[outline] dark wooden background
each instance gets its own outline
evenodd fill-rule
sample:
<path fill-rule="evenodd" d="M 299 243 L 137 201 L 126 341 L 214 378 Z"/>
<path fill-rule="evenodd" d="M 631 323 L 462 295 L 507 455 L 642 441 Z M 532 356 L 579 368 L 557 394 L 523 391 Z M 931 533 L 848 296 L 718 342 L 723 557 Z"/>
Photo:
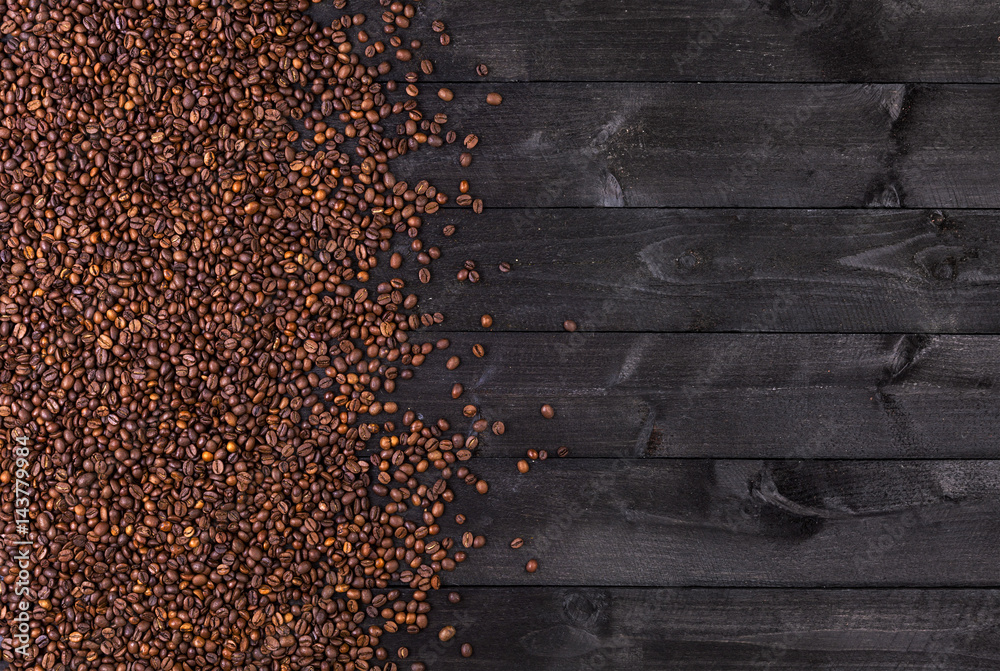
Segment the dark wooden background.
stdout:
<path fill-rule="evenodd" d="M 463 177 L 486 203 L 485 214 L 452 208 L 437 216 L 426 238 L 446 250 L 422 304 L 448 316 L 441 328 L 466 363 L 449 373 L 439 356 L 397 393 L 399 403 L 472 432 L 459 408 L 474 401 L 487 419 L 506 421 L 505 436 L 484 435 L 474 467 L 492 483 L 489 497 L 459 486 L 457 505 L 490 541 L 449 578 L 465 595 L 462 605 L 434 610 L 432 628 L 454 623 L 460 633 L 450 645 L 424 641 L 412 653 L 436 669 L 876 669 L 963 670 L 1000 668 L 1000 393 L 1000 3 L 982 0 L 551 0 L 547 2 L 425 1 L 423 15 L 447 22 L 453 45 L 428 50 L 439 66 L 432 78 L 456 92 L 447 110 L 453 127 L 482 137 L 471 168 L 457 166 L 458 146 L 406 157 L 404 171 L 417 178 L 431 175 L 449 193 Z M 568 445 L 572 457 L 536 462 L 525 476 L 513 466 L 529 447 L 554 450 Z M 484 278 L 477 286 L 452 279 L 466 258 L 478 262 Z M 446 392 L 454 381 L 466 383 L 466 398 L 453 402 Z M 460 659 L 456 642 L 473 643 L 474 658 Z M 500 108 L 483 104 L 489 90 L 505 96 Z M 447 242 L 437 233 L 446 222 L 459 228 Z M 556 406 L 555 420 L 539 416 L 543 401 Z M 478 316 L 489 311 L 496 325 L 484 333 Z M 479 361 L 468 352 L 477 341 L 489 352 Z M 580 333 L 562 332 L 565 318 L 577 320 Z M 542 567 L 531 576 L 522 569 L 532 556 Z M 491 67 L 485 80 L 473 72 L 480 61 Z M 422 83 L 430 109 L 436 85 Z M 520 551 L 507 546 L 516 535 L 527 541 Z"/>

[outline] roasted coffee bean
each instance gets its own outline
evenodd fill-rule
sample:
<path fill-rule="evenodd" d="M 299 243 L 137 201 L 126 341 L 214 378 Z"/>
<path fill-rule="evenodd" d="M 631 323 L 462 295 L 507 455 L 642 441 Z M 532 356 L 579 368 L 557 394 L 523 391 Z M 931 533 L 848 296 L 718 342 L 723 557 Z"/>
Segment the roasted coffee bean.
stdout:
<path fill-rule="evenodd" d="M 465 138 L 463 143 L 466 148 L 471 150 L 478 145 L 479 139 L 475 134 L 468 134 Z"/>
<path fill-rule="evenodd" d="M 510 271 L 511 267 L 509 263 L 507 262 L 500 262 L 498 268 L 502 273 L 506 273 Z"/>
<path fill-rule="evenodd" d="M 527 461 L 522 459 L 517 462 L 516 466 L 519 473 L 524 474 L 526 473 L 531 469 Z"/>
<path fill-rule="evenodd" d="M 463 385 L 459 383 L 455 383 L 452 388 L 451 395 L 453 399 L 458 399 L 462 394 L 464 390 Z"/>
<path fill-rule="evenodd" d="M 477 75 L 485 77 L 489 74 L 489 70 L 487 64 L 479 64 L 476 68 Z"/>
<path fill-rule="evenodd" d="M 492 426 L 492 430 L 495 435 L 503 435 L 505 432 L 505 424 L 501 421 L 495 421 Z"/>
<path fill-rule="evenodd" d="M 482 345 L 477 343 L 473 345 L 472 350 L 473 355 L 478 358 L 481 358 L 485 356 L 485 350 Z"/>
<path fill-rule="evenodd" d="M 446 642 L 450 640 L 454 637 L 456 633 L 456 628 L 450 625 L 448 625 L 440 629 L 438 633 L 438 637 L 442 642 Z"/>
<path fill-rule="evenodd" d="M 473 158 L 471 154 L 472 153 L 464 152 L 459 156 L 459 162 L 462 167 L 468 167 L 471 165 Z"/>
<path fill-rule="evenodd" d="M 493 92 L 488 94 L 486 100 L 489 105 L 497 106 L 501 104 L 503 100 L 502 96 L 498 93 Z"/>
<path fill-rule="evenodd" d="M 577 324 L 572 320 L 565 320 L 563 324 L 564 330 L 568 332 L 575 332 L 577 329 Z"/>
<path fill-rule="evenodd" d="M 544 418 L 549 419 L 553 418 L 555 415 L 555 411 L 553 407 L 549 404 L 543 404 L 540 409 L 541 414 Z"/>
<path fill-rule="evenodd" d="M 529 573 L 533 573 L 537 571 L 539 563 L 536 559 L 531 559 L 526 563 L 525 570 Z"/>
<path fill-rule="evenodd" d="M 557 450 L 557 455 L 562 458 L 568 457 L 569 453 L 569 448 L 565 446 L 560 446 Z"/>
<path fill-rule="evenodd" d="M 442 88 L 438 90 L 437 94 L 440 99 L 447 102 L 452 101 L 454 97 L 454 93 L 450 89 L 446 88 Z"/>
<path fill-rule="evenodd" d="M 457 356 L 452 356 L 447 360 L 446 365 L 446 370 L 454 370 L 458 368 L 461 362 L 460 358 Z"/>
<path fill-rule="evenodd" d="M 511 541 L 510 546 L 513 549 L 520 549 L 525 544 L 522 538 L 518 537 Z"/>
<path fill-rule="evenodd" d="M 474 654 L 472 645 L 469 643 L 463 643 L 460 648 L 460 653 L 462 657 L 469 658 Z"/>
<path fill-rule="evenodd" d="M 488 314 L 482 315 L 480 320 L 482 328 L 490 328 L 493 324 L 493 320 L 492 316 Z"/>

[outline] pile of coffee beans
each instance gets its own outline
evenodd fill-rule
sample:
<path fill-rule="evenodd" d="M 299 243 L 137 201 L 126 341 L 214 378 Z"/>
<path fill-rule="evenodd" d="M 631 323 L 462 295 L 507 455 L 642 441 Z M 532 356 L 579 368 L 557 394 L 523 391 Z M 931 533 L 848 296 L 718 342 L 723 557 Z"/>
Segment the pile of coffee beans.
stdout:
<path fill-rule="evenodd" d="M 402 37 L 423 12 L 400 0 L 382 0 L 374 15 L 344 12 L 324 26 L 309 17 L 310 0 L 5 0 L 2 21 L 0 152 L 0 462 L 4 540 L 30 541 L 30 592 L 21 596 L 13 543 L 0 550 L 0 630 L 3 658 L 19 668 L 80 671 L 395 670 L 409 651 L 386 649 L 385 636 L 428 627 L 428 593 L 467 556 L 438 527 L 457 478 L 485 494 L 489 486 L 465 467 L 477 440 L 449 434 L 448 421 L 422 421 L 390 400 L 391 391 L 446 342 L 416 343 L 414 333 L 444 317 L 421 312 L 410 284 L 431 282 L 430 265 L 442 252 L 420 241 L 428 218 L 450 199 L 427 181 L 409 184 L 393 175 L 391 162 L 409 152 L 456 142 L 445 113 L 424 114 L 415 82 L 434 69 L 419 40 Z M 14 618 L 27 600 L 28 643 L 19 653 Z M 442 22 L 430 25 L 441 46 L 451 41 Z M 417 265 L 406 278 L 400 239 Z M 464 183 L 460 203 L 482 210 Z M 15 493 L 14 473 L 23 473 L 30 487 Z M 441 88 L 433 102 L 445 105 L 455 94 Z M 12 445 L 25 445 L 27 457 L 14 457 Z M 325 0 L 344 11 L 346 0 Z"/>

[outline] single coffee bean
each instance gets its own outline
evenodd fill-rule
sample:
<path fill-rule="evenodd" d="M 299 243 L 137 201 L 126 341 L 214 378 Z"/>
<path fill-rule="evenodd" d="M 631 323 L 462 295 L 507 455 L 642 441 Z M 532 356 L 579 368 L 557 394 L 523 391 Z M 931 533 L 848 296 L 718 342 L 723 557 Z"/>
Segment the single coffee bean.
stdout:
<path fill-rule="evenodd" d="M 522 459 L 517 462 L 516 466 L 519 473 L 524 474 L 526 473 L 531 469 L 527 461 Z"/>
<path fill-rule="evenodd" d="M 484 480 L 479 480 L 475 485 L 476 490 L 478 494 L 485 495 L 488 491 L 489 487 L 487 482 Z"/>
<path fill-rule="evenodd" d="M 560 446 L 557 450 L 557 455 L 562 458 L 568 457 L 569 453 L 569 448 L 565 446 Z"/>
<path fill-rule="evenodd" d="M 465 523 L 466 519 L 465 515 L 461 514 L 457 514 L 455 518 L 455 522 L 460 525 Z"/>
<path fill-rule="evenodd" d="M 553 407 L 549 404 L 542 404 L 540 411 L 542 416 L 547 419 L 552 419 L 555 415 L 555 411 Z"/>
<path fill-rule="evenodd" d="M 509 272 L 511 269 L 510 263 L 506 262 L 500 262 L 499 266 L 498 267 L 500 271 L 500 272 L 505 273 Z"/>
<path fill-rule="evenodd" d="M 434 70 L 433 63 L 429 60 L 421 60 L 420 66 L 423 73 L 427 75 L 432 74 Z"/>
<path fill-rule="evenodd" d="M 461 600 L 461 595 L 457 592 L 450 592 L 447 597 L 447 599 L 450 603 L 455 604 L 459 603 Z"/>
<path fill-rule="evenodd" d="M 486 431 L 489 425 L 488 421 L 484 419 L 479 419 L 473 423 L 473 430 L 478 433 Z"/>
<path fill-rule="evenodd" d="M 566 319 L 563 324 L 564 329 L 568 332 L 575 332 L 577 329 L 577 324 L 572 320 Z"/>
<path fill-rule="evenodd" d="M 459 383 L 455 383 L 451 390 L 451 395 L 453 399 L 458 399 L 462 394 L 464 390 L 463 385 Z"/>
<path fill-rule="evenodd" d="M 480 320 L 482 328 L 490 328 L 493 324 L 493 320 L 492 316 L 488 314 L 482 315 Z"/>
<path fill-rule="evenodd" d="M 472 351 L 474 355 L 478 358 L 482 358 L 485 354 L 485 350 L 482 345 L 477 343 L 477 344 L 473 345 Z"/>
<path fill-rule="evenodd" d="M 489 74 L 489 70 L 487 64 L 480 64 L 476 66 L 476 71 L 478 75 L 484 77 Z"/>
<path fill-rule="evenodd" d="M 468 658 L 473 655 L 473 648 L 471 644 L 467 643 L 463 643 L 460 648 L 460 653 L 462 657 Z"/>
<path fill-rule="evenodd" d="M 535 559 L 531 559 L 526 563 L 525 570 L 529 573 L 533 573 L 537 571 L 538 567 L 538 561 Z"/>
<path fill-rule="evenodd" d="M 442 642 L 446 642 L 450 640 L 454 637 L 456 633 L 456 628 L 450 625 L 447 625 L 441 629 L 438 633 L 438 637 Z"/>
<path fill-rule="evenodd" d="M 449 237 L 455 234 L 456 228 L 454 225 L 447 225 L 442 228 L 442 233 L 445 237 Z"/>
<path fill-rule="evenodd" d="M 421 268 L 418 273 L 418 277 L 420 282 L 426 284 L 430 282 L 431 278 L 430 271 L 426 268 Z"/>
<path fill-rule="evenodd" d="M 538 452 L 537 450 L 533 448 L 529 448 L 526 453 L 526 456 L 530 459 L 535 461 L 538 457 Z"/>
<path fill-rule="evenodd" d="M 472 204 L 472 209 L 475 214 L 482 214 L 484 207 L 484 202 L 480 199 L 475 199 Z"/>
<path fill-rule="evenodd" d="M 486 100 L 488 104 L 495 106 L 501 105 L 503 98 L 499 93 L 492 92 L 488 94 Z"/>
<path fill-rule="evenodd" d="M 478 412 L 478 407 L 472 404 L 469 404 L 463 407 L 463 415 L 470 418 L 475 416 Z"/>
<path fill-rule="evenodd" d="M 454 370 L 458 368 L 460 364 L 460 358 L 457 356 L 452 356 L 447 360 L 446 365 L 446 370 Z"/>
<path fill-rule="evenodd" d="M 463 547 L 467 548 L 471 548 L 473 544 L 474 539 L 474 535 L 470 532 L 465 532 L 462 537 L 462 543 Z"/>
<path fill-rule="evenodd" d="M 447 102 L 453 100 L 454 94 L 450 89 L 446 88 L 439 89 L 437 94 L 440 99 Z"/>
<path fill-rule="evenodd" d="M 409 653 L 408 648 L 404 647 L 400 647 L 397 651 L 397 655 L 400 659 L 404 659 L 408 657 Z"/>
<path fill-rule="evenodd" d="M 495 421 L 492 426 L 492 430 L 495 435 L 503 435 L 505 432 L 505 424 L 501 421 Z"/>
<path fill-rule="evenodd" d="M 538 451 L 538 459 L 541 460 L 545 460 L 548 458 L 548 454 L 546 450 L 543 449 Z"/>
<path fill-rule="evenodd" d="M 473 149 L 478 144 L 479 138 L 474 134 L 468 134 L 464 140 L 464 146 L 468 149 Z"/>
<path fill-rule="evenodd" d="M 523 538 L 517 537 L 511 541 L 510 546 L 513 549 L 520 549 L 524 544 Z"/>
<path fill-rule="evenodd" d="M 463 152 L 459 158 L 459 162 L 462 167 L 470 167 L 473 158 L 471 154 L 467 152 Z"/>

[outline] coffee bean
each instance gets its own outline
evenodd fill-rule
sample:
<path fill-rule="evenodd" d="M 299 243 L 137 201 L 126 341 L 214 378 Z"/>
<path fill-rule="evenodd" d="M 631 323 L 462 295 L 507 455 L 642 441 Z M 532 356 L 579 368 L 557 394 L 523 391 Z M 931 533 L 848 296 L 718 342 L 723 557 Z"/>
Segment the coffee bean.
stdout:
<path fill-rule="evenodd" d="M 486 100 L 489 105 L 497 106 L 501 104 L 503 99 L 501 95 L 498 93 L 493 92 L 488 94 Z"/>
<path fill-rule="evenodd" d="M 511 268 L 510 264 L 506 262 L 500 262 L 499 266 L 498 267 L 500 271 L 500 272 L 505 273 L 510 272 Z"/>
<path fill-rule="evenodd" d="M 577 328 L 577 324 L 571 320 L 565 320 L 563 324 L 564 329 L 568 332 L 575 332 Z"/>
<path fill-rule="evenodd" d="M 535 559 L 531 559 L 526 563 L 525 570 L 529 573 L 533 573 L 537 571 L 538 567 L 538 561 Z"/>
<path fill-rule="evenodd" d="M 447 102 L 453 100 L 454 96 L 453 92 L 447 88 L 440 88 L 437 94 L 440 99 Z"/>
<path fill-rule="evenodd" d="M 557 455 L 562 458 L 568 457 L 569 453 L 569 448 L 565 446 L 560 446 L 557 450 Z"/>
<path fill-rule="evenodd" d="M 524 546 L 524 542 L 522 538 L 519 537 L 514 539 L 510 542 L 510 547 L 513 549 L 519 549 Z"/>
<path fill-rule="evenodd" d="M 475 134 L 468 134 L 465 138 L 463 143 L 466 148 L 471 150 L 478 145 L 479 139 Z"/>
<path fill-rule="evenodd" d="M 461 514 L 457 514 L 455 518 L 455 522 L 460 525 L 465 523 L 466 519 L 466 517 L 465 516 Z"/>
<path fill-rule="evenodd" d="M 484 206 L 482 199 L 475 199 L 472 204 L 473 213 L 480 214 L 483 212 Z"/>
<path fill-rule="evenodd" d="M 465 532 L 462 537 L 462 543 L 463 547 L 467 548 L 471 548 L 473 544 L 474 539 L 474 535 L 470 532 Z"/>
<path fill-rule="evenodd" d="M 485 350 L 482 345 L 477 343 L 473 345 L 472 350 L 473 354 L 478 358 L 481 358 L 485 356 Z"/>
<path fill-rule="evenodd" d="M 501 421 L 496 421 L 492 426 L 492 430 L 495 435 L 503 435 L 505 432 L 505 424 Z"/>
<path fill-rule="evenodd" d="M 524 474 L 526 473 L 531 469 L 527 461 L 522 459 L 517 462 L 516 466 L 519 473 Z"/>
<path fill-rule="evenodd" d="M 397 651 L 397 656 L 401 659 L 406 659 L 409 655 L 409 649 L 405 647 L 400 647 Z"/>
<path fill-rule="evenodd" d="M 529 448 L 526 453 L 526 456 L 530 459 L 535 461 L 538 457 L 538 452 L 537 450 L 533 448 Z"/>
<path fill-rule="evenodd" d="M 430 282 L 431 278 L 430 271 L 426 268 L 421 268 L 418 272 L 418 277 L 420 282 L 426 284 Z"/>
<path fill-rule="evenodd" d="M 459 383 L 455 383 L 451 390 L 451 397 L 454 399 L 458 399 L 462 394 L 464 390 L 463 385 Z"/>
<path fill-rule="evenodd" d="M 450 592 L 447 597 L 448 603 L 456 604 L 461 601 L 461 595 L 457 592 Z"/>
<path fill-rule="evenodd" d="M 479 480 L 475 485 L 477 493 L 484 495 L 488 492 L 488 483 L 483 480 Z"/>
<path fill-rule="evenodd" d="M 473 654 L 473 648 L 471 644 L 467 643 L 463 643 L 460 648 L 460 653 L 462 657 L 467 658 L 471 657 Z"/>
<path fill-rule="evenodd" d="M 482 328 L 490 328 L 493 324 L 493 320 L 492 316 L 488 314 L 482 315 L 480 320 Z"/>
<path fill-rule="evenodd" d="M 420 66 L 423 73 L 427 75 L 432 74 L 434 70 L 433 63 L 429 60 L 421 60 Z"/>
<path fill-rule="evenodd" d="M 478 75 L 484 77 L 489 74 L 489 70 L 487 64 L 480 64 L 476 66 L 476 71 Z"/>
<path fill-rule="evenodd" d="M 471 154 L 467 152 L 463 152 L 459 158 L 459 162 L 462 167 L 470 167 L 473 158 Z"/>
<path fill-rule="evenodd" d="M 548 455 L 547 451 L 543 449 L 538 451 L 538 459 L 541 460 L 546 460 L 548 456 Z"/>
<path fill-rule="evenodd" d="M 447 360 L 446 365 L 446 370 L 454 370 L 458 368 L 460 364 L 460 358 L 457 356 L 452 356 Z"/>

